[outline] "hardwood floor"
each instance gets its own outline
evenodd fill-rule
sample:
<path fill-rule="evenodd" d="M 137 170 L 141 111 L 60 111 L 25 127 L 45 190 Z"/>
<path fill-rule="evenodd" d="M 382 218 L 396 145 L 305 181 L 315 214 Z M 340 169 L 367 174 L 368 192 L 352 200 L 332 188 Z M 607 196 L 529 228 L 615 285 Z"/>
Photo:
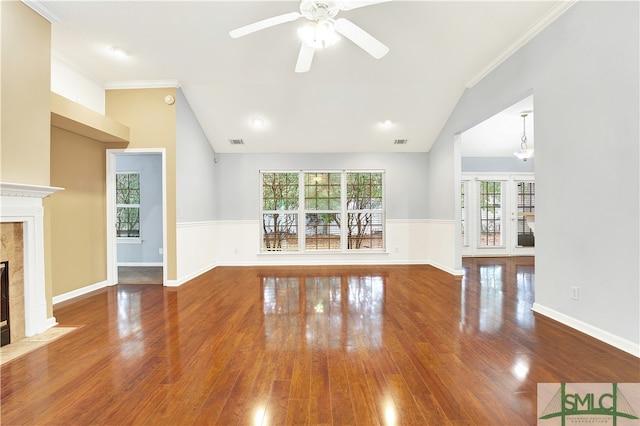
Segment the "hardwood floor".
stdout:
<path fill-rule="evenodd" d="M 163 281 L 163 266 L 156 267 L 142 266 L 118 266 L 118 284 L 155 284 L 162 285 Z"/>
<path fill-rule="evenodd" d="M 492 425 L 536 424 L 536 383 L 579 382 L 640 382 L 640 359 L 532 313 L 535 274 L 532 258 L 499 259 L 464 259 L 465 277 L 454 277 L 428 266 L 287 267 L 219 267 L 176 289 L 150 285 L 118 285 L 55 307 L 54 314 L 61 325 L 83 325 L 79 330 L 1 367 L 1 424 L 168 424 L 270 425 L 275 424 L 397 424 L 418 425 L 469 424 Z"/>

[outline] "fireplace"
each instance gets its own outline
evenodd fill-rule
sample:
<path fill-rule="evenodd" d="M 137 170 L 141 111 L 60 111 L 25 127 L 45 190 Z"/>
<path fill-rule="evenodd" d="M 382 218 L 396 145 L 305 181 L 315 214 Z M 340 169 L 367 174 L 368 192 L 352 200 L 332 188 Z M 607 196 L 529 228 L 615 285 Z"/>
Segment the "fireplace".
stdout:
<path fill-rule="evenodd" d="M 55 317 L 48 318 L 45 283 L 44 262 L 44 211 L 42 199 L 63 188 L 1 182 L 0 187 L 0 221 L 2 225 L 2 260 L 8 260 L 11 268 L 11 275 L 9 285 L 9 324 L 11 324 L 11 337 L 14 342 L 20 338 L 40 334 L 56 324 Z"/>

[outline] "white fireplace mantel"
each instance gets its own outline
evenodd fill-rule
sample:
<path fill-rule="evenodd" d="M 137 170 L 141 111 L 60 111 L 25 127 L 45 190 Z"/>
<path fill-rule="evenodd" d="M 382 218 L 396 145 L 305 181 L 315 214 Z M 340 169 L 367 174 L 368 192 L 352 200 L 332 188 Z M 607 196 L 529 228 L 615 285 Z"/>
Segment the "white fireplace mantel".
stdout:
<path fill-rule="evenodd" d="M 47 312 L 44 265 L 44 210 L 42 199 L 64 188 L 36 185 L 0 182 L 0 222 L 23 222 L 24 256 L 24 287 L 25 315 L 25 336 L 29 337 L 41 333 L 56 324 L 55 318 L 47 319 Z"/>

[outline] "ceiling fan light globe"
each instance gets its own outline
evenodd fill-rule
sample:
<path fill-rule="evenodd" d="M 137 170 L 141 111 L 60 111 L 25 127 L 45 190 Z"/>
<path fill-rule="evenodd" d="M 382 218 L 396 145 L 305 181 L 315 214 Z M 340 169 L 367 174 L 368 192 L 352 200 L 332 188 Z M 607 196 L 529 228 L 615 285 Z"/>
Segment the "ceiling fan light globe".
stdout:
<path fill-rule="evenodd" d="M 330 46 L 336 43 L 340 38 L 338 34 L 336 33 L 332 23 L 326 20 L 320 20 L 316 21 L 312 21 L 298 28 L 298 35 L 302 42 L 316 49 L 322 49 Z"/>

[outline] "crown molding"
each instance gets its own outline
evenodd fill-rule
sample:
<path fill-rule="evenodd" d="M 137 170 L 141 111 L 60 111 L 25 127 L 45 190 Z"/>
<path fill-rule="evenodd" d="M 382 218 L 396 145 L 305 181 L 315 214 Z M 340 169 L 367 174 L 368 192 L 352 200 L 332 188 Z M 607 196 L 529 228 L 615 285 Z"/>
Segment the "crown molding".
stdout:
<path fill-rule="evenodd" d="M 486 67 L 466 84 L 466 88 L 471 88 L 496 68 L 518 50 L 575 4 L 578 0 L 561 0 L 524 32 Z"/>
<path fill-rule="evenodd" d="M 59 17 L 50 9 L 44 1 L 40 0 L 22 0 L 22 2 L 44 18 L 51 23 L 57 23 L 61 21 Z"/>
<path fill-rule="evenodd" d="M 118 81 L 110 82 L 105 84 L 105 89 L 140 89 L 163 88 L 180 88 L 181 86 L 178 80 L 166 79 L 168 80 L 150 80 L 128 81 Z"/>

